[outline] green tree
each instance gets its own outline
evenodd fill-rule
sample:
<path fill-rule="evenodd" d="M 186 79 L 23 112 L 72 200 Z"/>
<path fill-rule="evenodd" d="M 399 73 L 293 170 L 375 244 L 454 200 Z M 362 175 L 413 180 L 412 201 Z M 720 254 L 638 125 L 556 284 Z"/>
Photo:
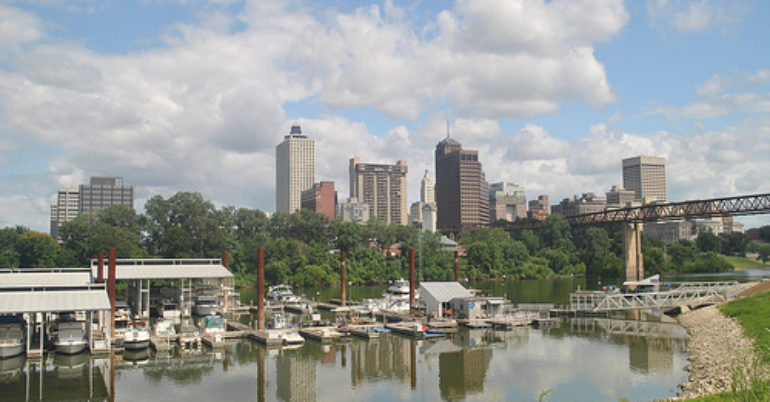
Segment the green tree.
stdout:
<path fill-rule="evenodd" d="M 528 230 L 523 230 L 520 235 L 520 239 L 526 247 L 530 255 L 537 253 L 540 248 L 540 241 L 536 235 L 532 231 Z"/>
<path fill-rule="evenodd" d="M 732 232 L 730 233 L 723 233 L 719 235 L 721 253 L 725 255 L 745 255 L 745 251 L 747 243 L 746 239 L 744 234 L 739 232 Z"/>
<path fill-rule="evenodd" d="M 565 217 L 560 214 L 550 214 L 545 220 L 542 225 L 541 234 L 543 241 L 546 247 L 554 247 L 560 239 L 571 239 L 571 229 Z"/>
<path fill-rule="evenodd" d="M 667 252 L 671 260 L 672 268 L 680 272 L 684 271 L 686 267 L 685 264 L 694 261 L 697 254 L 697 251 L 695 245 L 692 241 L 683 240 L 668 246 Z"/>
<path fill-rule="evenodd" d="M 668 270 L 665 252 L 662 248 L 658 247 L 651 247 L 643 252 L 643 260 L 645 271 L 651 274 L 660 273 L 664 272 Z"/>
<path fill-rule="evenodd" d="M 58 258 L 59 245 L 50 235 L 43 233 L 30 230 L 21 234 L 19 241 L 20 267 L 46 268 L 56 267 Z"/>
<path fill-rule="evenodd" d="M 696 243 L 697 249 L 701 252 L 707 252 L 712 251 L 716 252 L 719 251 L 719 238 L 710 231 L 703 231 L 698 234 L 696 239 Z"/>

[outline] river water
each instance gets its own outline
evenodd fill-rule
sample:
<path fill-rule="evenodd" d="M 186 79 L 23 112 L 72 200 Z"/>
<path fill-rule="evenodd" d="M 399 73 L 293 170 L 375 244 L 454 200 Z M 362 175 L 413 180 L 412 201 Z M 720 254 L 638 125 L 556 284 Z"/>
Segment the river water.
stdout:
<path fill-rule="evenodd" d="M 686 330 L 664 315 L 654 313 L 610 318 L 587 318 L 565 319 L 556 326 L 548 328 L 519 327 L 512 331 L 462 329 L 450 338 L 431 340 L 415 340 L 388 333 L 375 341 L 353 340 L 333 345 L 323 345 L 310 341 L 298 349 L 266 349 L 248 340 L 230 341 L 224 349 L 158 355 L 151 353 L 116 354 L 110 358 L 90 358 L 85 354 L 73 356 L 48 355 L 42 362 L 27 362 L 24 357 L 0 360 L 0 400 L 99 400 L 142 401 L 148 400 L 209 401 L 289 400 L 296 401 L 386 401 L 395 400 L 434 401 L 445 400 L 500 401 L 537 400 L 543 394 L 548 401 L 583 401 L 652 400 L 676 395 L 676 386 L 686 379 Z M 538 281 L 479 282 L 473 286 L 495 295 L 505 296 L 515 303 L 546 303 L 565 304 L 571 291 L 602 286 L 598 281 L 581 278 L 564 278 Z M 348 297 L 355 299 L 379 296 L 384 286 L 353 287 Z M 321 300 L 339 296 L 339 289 L 304 289 L 299 292 Z M 247 303 L 254 293 L 246 288 L 241 295 Z M 706 280 L 729 280 L 737 276 L 723 276 Z M 769 275 L 764 270 L 750 279 Z"/>

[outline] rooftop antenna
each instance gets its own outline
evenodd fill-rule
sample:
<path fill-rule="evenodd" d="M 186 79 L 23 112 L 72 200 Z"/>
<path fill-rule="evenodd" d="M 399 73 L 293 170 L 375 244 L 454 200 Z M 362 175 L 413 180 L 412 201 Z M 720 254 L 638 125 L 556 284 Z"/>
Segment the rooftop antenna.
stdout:
<path fill-rule="evenodd" d="M 447 138 L 450 138 L 450 126 L 449 119 L 447 119 Z"/>

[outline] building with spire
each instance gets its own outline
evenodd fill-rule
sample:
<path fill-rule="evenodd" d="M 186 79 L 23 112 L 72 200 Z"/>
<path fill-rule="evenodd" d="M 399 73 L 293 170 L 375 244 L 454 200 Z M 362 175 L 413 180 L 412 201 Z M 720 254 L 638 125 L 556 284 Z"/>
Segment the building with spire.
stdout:
<path fill-rule="evenodd" d="M 292 126 L 290 134 L 285 136 L 283 141 L 276 148 L 276 212 L 292 213 L 301 207 L 301 197 L 302 191 L 312 188 L 315 181 L 315 153 L 314 140 L 302 134 L 300 126 Z"/>
<path fill-rule="evenodd" d="M 421 191 L 420 195 L 421 195 L 420 201 L 424 203 L 424 204 L 431 203 L 435 202 L 435 195 L 433 182 L 429 174 L 427 169 L 426 169 L 423 177 L 421 183 Z"/>
<path fill-rule="evenodd" d="M 450 137 L 448 132 L 446 138 L 437 144 L 435 151 L 436 180 L 435 191 L 437 210 L 437 226 L 439 231 L 453 231 L 469 227 L 490 226 L 488 185 L 478 157 L 478 151 L 462 149 L 461 144 Z"/>

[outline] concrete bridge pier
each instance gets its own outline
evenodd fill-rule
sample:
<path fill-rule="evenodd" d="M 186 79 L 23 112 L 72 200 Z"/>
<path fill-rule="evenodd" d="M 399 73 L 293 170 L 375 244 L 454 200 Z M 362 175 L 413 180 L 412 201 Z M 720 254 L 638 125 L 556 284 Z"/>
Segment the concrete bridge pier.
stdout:
<path fill-rule="evenodd" d="M 636 222 L 631 222 L 627 223 L 623 223 L 624 255 L 624 268 L 627 281 L 638 281 L 644 279 L 644 268 L 642 252 L 642 244 L 641 233 L 643 229 L 643 224 Z"/>

